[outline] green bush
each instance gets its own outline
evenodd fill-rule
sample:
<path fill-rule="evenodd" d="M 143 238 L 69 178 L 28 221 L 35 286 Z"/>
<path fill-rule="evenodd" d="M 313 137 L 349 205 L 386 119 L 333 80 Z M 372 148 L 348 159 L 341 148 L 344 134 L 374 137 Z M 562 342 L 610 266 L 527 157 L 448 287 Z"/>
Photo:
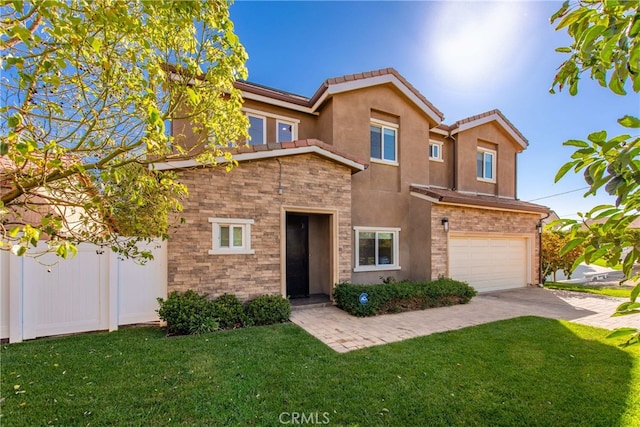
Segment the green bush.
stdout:
<path fill-rule="evenodd" d="M 333 295 L 338 307 L 353 315 L 362 317 L 390 313 L 467 303 L 478 293 L 466 283 L 446 278 L 441 278 L 434 281 L 426 282 L 419 282 L 405 281 L 394 283 L 390 283 L 366 285 L 345 283 L 338 284 L 334 290 Z M 365 292 L 368 296 L 367 304 L 361 304 L 359 298 Z"/>
<path fill-rule="evenodd" d="M 248 324 L 248 321 L 243 304 L 235 295 L 229 294 L 224 294 L 213 300 L 213 308 L 214 314 L 219 323 L 221 328 L 237 328 L 242 327 Z"/>
<path fill-rule="evenodd" d="M 289 300 L 281 296 L 265 295 L 256 298 L 248 302 L 245 307 L 245 312 L 252 325 L 267 325 L 286 322 L 289 320 L 291 312 L 291 308 Z"/>
<path fill-rule="evenodd" d="M 167 323 L 167 334 L 199 334 L 212 332 L 218 329 L 219 325 L 215 315 L 213 302 L 207 299 L 207 294 L 200 295 L 190 289 L 182 293 L 175 291 L 170 293 L 166 300 L 159 298 L 157 299 L 160 306 L 158 311 L 159 317 Z"/>

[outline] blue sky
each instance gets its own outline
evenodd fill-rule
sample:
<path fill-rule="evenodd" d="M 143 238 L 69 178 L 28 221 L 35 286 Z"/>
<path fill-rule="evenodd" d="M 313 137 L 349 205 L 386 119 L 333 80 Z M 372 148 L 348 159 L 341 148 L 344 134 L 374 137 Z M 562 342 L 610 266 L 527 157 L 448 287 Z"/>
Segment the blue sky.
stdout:
<path fill-rule="evenodd" d="M 548 92 L 556 69 L 565 57 L 553 49 L 570 44 L 568 36 L 554 30 L 548 19 L 560 6 L 561 2 L 282 2 L 237 1 L 230 9 L 236 31 L 249 54 L 249 81 L 310 97 L 326 78 L 389 67 L 395 68 L 438 108 L 445 114 L 445 123 L 450 124 L 460 119 L 496 108 L 500 109 L 529 140 L 530 145 L 519 157 L 518 198 L 529 201 L 586 187 L 581 176 L 570 175 L 557 184 L 552 183 L 556 172 L 570 157 L 572 150 L 561 145 L 566 139 L 585 139 L 589 133 L 605 129 L 613 136 L 626 132 L 615 121 L 626 114 L 640 115 L 640 97 L 632 92 L 625 97 L 615 95 L 587 78 L 581 81 L 578 95 L 574 97 L 564 92 L 552 95 Z M 554 209 L 560 216 L 575 217 L 575 213 L 612 200 L 603 194 L 584 199 L 583 190 L 536 201 Z"/>

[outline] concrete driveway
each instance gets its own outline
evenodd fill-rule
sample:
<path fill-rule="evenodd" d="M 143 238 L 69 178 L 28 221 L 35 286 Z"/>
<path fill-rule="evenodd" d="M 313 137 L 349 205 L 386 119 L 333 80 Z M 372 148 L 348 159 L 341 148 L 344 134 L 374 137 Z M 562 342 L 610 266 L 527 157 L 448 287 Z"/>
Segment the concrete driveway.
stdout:
<path fill-rule="evenodd" d="M 640 315 L 617 317 L 610 317 L 617 306 L 626 300 L 583 293 L 561 291 L 529 287 L 515 290 L 486 293 L 475 296 L 469 304 L 364 318 L 357 318 L 335 307 L 325 307 L 292 311 L 291 321 L 319 339 L 337 352 L 343 352 L 402 340 L 506 319 L 530 315 L 571 321 L 577 323 L 609 329 L 624 327 L 640 328 Z"/>

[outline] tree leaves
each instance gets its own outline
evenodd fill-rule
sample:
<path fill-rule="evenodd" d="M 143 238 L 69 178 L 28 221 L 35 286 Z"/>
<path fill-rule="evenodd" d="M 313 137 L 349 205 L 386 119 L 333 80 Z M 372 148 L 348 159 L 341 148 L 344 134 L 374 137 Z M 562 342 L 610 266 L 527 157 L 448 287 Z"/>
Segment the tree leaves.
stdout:
<path fill-rule="evenodd" d="M 561 89 L 568 87 L 571 95 L 578 94 L 578 83 L 583 72 L 589 71 L 591 78 L 599 82 L 602 86 L 607 87 L 614 93 L 624 96 L 627 81 L 631 80 L 631 87 L 637 93 L 640 89 L 640 20 L 636 1 L 613 2 L 601 0 L 594 0 L 589 2 L 580 3 L 566 2 L 550 18 L 551 23 L 557 22 L 556 30 L 565 29 L 574 42 L 568 47 L 557 48 L 556 52 L 569 54 L 569 58 L 565 60 L 554 78 L 550 92 L 555 93 L 555 88 Z"/>
<path fill-rule="evenodd" d="M 232 85 L 237 78 L 246 78 L 246 53 L 235 34 L 229 16 L 229 3 L 223 0 L 165 1 L 94 2 L 87 0 L 48 0 L 43 4 L 5 2 L 0 6 L 3 22 L 1 26 L 3 78 L 0 83 L 8 98 L 1 111 L 7 125 L 0 130 L 0 153 L 3 157 L 3 190 L 0 196 L 0 250 L 10 250 L 21 255 L 33 242 L 28 226 L 46 233 L 51 242 L 50 250 L 64 257 L 74 255 L 73 244 L 86 241 L 115 247 L 121 254 L 145 257 L 135 248 L 135 241 L 149 236 L 167 236 L 168 221 L 159 219 L 181 209 L 180 201 L 187 189 L 176 179 L 149 173 L 149 163 L 161 161 L 224 157 L 223 149 L 210 145 L 204 134 L 214 133 L 218 140 L 232 143 L 225 150 L 246 137 L 248 122 L 242 111 L 241 93 Z M 165 120 L 189 123 L 203 132 L 188 139 L 182 135 L 168 136 Z M 116 228 L 124 229 L 119 215 L 124 213 L 131 223 L 126 227 L 131 234 L 125 242 L 117 238 Z M 20 231 L 15 234 L 8 232 L 15 226 Z"/>
<path fill-rule="evenodd" d="M 618 119 L 618 123 L 623 126 L 629 128 L 640 128 L 640 119 L 636 117 L 628 115 L 625 115 L 622 119 Z"/>

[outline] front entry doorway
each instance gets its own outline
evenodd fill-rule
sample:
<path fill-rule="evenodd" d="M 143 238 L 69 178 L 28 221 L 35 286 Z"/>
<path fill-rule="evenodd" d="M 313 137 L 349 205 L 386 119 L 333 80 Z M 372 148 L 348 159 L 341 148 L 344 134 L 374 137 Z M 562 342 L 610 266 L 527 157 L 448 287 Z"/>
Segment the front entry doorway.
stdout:
<path fill-rule="evenodd" d="M 286 212 L 286 235 L 284 239 L 286 243 L 285 258 L 286 295 L 292 298 L 299 298 L 311 300 L 315 297 L 320 297 L 328 301 L 331 294 L 335 279 L 333 275 L 333 249 L 334 240 L 332 236 L 332 222 L 334 218 L 333 214 L 297 212 Z"/>
<path fill-rule="evenodd" d="M 308 215 L 287 214 L 286 223 L 286 287 L 287 295 L 293 298 L 309 296 L 309 219 Z"/>

